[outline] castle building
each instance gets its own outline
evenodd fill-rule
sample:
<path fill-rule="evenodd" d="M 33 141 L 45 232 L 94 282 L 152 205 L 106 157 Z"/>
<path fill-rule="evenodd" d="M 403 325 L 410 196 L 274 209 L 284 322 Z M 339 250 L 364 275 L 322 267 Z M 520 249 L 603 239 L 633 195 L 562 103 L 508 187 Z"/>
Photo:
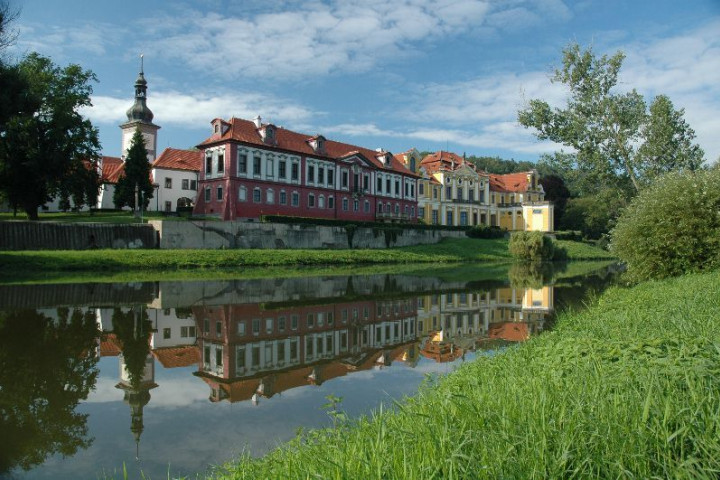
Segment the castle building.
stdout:
<path fill-rule="evenodd" d="M 212 120 L 212 135 L 197 147 L 202 151 L 203 164 L 199 176 L 199 193 L 193 215 L 213 216 L 226 220 L 255 220 L 264 215 L 277 215 L 367 221 L 394 221 L 417 222 L 417 201 L 416 182 L 418 175 L 408 169 L 390 153 L 380 149 L 373 150 L 329 140 L 321 135 L 310 136 L 263 122 L 259 116 L 253 121 L 233 118 L 228 121 L 218 119 Z"/>

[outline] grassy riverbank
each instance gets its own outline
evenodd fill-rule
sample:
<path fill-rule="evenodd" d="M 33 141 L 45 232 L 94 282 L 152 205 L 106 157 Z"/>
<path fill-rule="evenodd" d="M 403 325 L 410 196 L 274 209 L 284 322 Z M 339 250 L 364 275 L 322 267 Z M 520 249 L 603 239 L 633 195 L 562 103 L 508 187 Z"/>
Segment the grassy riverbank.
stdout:
<path fill-rule="evenodd" d="M 573 477 L 596 478 L 717 478 L 720 471 L 720 298 L 717 294 L 720 272 L 657 282 L 648 282 L 629 289 L 612 288 L 585 312 L 562 314 L 555 330 L 493 357 L 482 358 L 422 389 L 418 395 L 396 406 L 392 413 L 386 412 L 340 426 L 334 430 L 313 431 L 260 459 L 245 459 L 217 471 L 215 478 L 560 478 Z"/>
<path fill-rule="evenodd" d="M 131 272 L 135 274 L 206 270 L 223 270 L 225 274 L 254 267 L 344 266 L 361 266 L 366 265 L 477 262 L 511 262 L 507 247 L 507 241 L 503 239 L 444 239 L 440 244 L 375 250 L 143 250 L 26 251 L 0 251 L 0 282 L 31 280 L 40 276 L 56 277 L 60 274 L 96 272 L 107 275 L 119 272 Z M 589 245 L 573 242 L 557 242 L 570 251 L 570 259 L 577 260 L 613 258 L 606 252 Z"/>

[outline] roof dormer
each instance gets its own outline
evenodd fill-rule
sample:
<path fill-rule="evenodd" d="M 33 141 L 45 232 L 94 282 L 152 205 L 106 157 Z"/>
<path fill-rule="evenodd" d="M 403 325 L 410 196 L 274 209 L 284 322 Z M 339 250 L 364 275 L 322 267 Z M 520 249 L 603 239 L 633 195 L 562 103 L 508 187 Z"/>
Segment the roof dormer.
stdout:
<path fill-rule="evenodd" d="M 229 130 L 230 124 L 219 118 L 216 118 L 211 122 L 213 135 L 217 135 L 222 136 Z"/>
<path fill-rule="evenodd" d="M 388 152 L 380 148 L 377 148 L 376 151 L 377 152 L 376 157 L 380 162 L 383 166 L 383 167 L 391 169 L 392 167 L 392 155 Z"/>
<path fill-rule="evenodd" d="M 277 145 L 276 134 L 276 126 L 272 124 L 267 124 L 259 127 L 259 132 L 263 142 L 269 145 Z"/>
<path fill-rule="evenodd" d="M 324 136 L 319 134 L 307 140 L 308 143 L 316 154 L 324 155 L 326 153 L 325 148 L 325 142 L 326 140 Z"/>

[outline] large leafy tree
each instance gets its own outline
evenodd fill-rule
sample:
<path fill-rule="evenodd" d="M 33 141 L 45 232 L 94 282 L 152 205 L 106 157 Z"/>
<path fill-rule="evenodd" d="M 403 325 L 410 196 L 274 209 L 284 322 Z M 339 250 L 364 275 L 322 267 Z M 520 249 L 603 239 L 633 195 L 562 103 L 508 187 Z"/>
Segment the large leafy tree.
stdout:
<path fill-rule="evenodd" d="M 703 164 L 703 151 L 692 142 L 696 135 L 683 119 L 683 110 L 676 111 L 666 96 L 657 97 L 648 111 L 644 97 L 635 90 L 623 93 L 616 91 L 617 78 L 625 56 L 621 51 L 608 58 L 607 54 L 598 58 L 590 48 L 583 50 L 575 43 L 563 49 L 563 65 L 557 70 L 551 80 L 566 85 L 569 90 L 569 97 L 565 108 L 553 108 L 544 100 L 534 99 L 518 113 L 519 122 L 525 127 L 535 129 L 537 138 L 550 140 L 571 147 L 574 153 L 561 157 L 566 161 L 572 161 L 577 169 L 589 173 L 596 184 L 616 184 L 628 186 L 628 194 L 633 195 L 662 172 L 682 169 L 695 170 Z"/>
<path fill-rule="evenodd" d="M 95 75 L 90 71 L 73 64 L 63 68 L 58 67 L 47 57 L 32 52 L 16 66 L 4 68 L 6 75 L 1 75 L 12 87 L 13 104 L 6 108 L 6 117 L 0 124 L 0 191 L 12 206 L 24 209 L 29 219 L 34 220 L 38 219 L 38 208 L 60 193 L 62 187 L 80 181 L 87 184 L 83 195 L 75 195 L 76 206 L 94 203 L 100 185 L 96 167 L 100 148 L 97 129 L 79 113 L 81 108 L 91 106 L 90 96 L 93 92 L 90 82 L 96 80 Z M 81 179 L 77 178 L 78 172 L 82 172 Z"/>
<path fill-rule="evenodd" d="M 150 172 L 151 166 L 148 160 L 148 154 L 142 134 L 138 128 L 134 133 L 126 156 L 124 167 L 124 175 L 119 179 L 114 192 L 113 200 L 116 208 L 122 208 L 128 206 L 135 209 L 136 187 L 138 190 L 138 201 L 146 210 L 150 200 L 153 196 L 153 186 L 150 179 Z"/>

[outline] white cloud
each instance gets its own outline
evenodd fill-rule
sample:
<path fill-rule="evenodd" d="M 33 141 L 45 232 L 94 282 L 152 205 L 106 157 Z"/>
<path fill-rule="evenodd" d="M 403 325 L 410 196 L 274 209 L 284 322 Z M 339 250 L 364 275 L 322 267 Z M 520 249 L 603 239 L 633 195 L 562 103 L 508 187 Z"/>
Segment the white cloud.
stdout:
<path fill-rule="evenodd" d="M 20 55 L 34 51 L 55 58 L 67 58 L 73 55 L 84 55 L 89 54 L 101 56 L 106 54 L 108 48 L 124 35 L 124 29 L 107 23 L 97 24 L 74 25 L 69 28 L 28 23 L 19 25 L 19 33 L 17 44 L 13 47 L 15 52 Z M 79 59 L 73 59 L 76 63 Z"/>
<path fill-rule="evenodd" d="M 288 100 L 260 94 L 240 94 L 228 93 L 209 96 L 198 94 L 188 94 L 170 91 L 166 92 L 159 91 L 152 95 L 151 109 L 157 113 L 154 120 L 158 124 L 171 124 L 202 128 L 206 127 L 213 118 L 252 118 L 261 112 L 263 117 L 276 123 L 287 122 L 298 122 L 313 116 L 312 112 L 302 106 Z M 93 106 L 83 112 L 94 122 L 114 125 L 126 121 L 126 112 L 133 102 L 126 97 L 118 98 L 106 96 L 93 96 Z"/>

